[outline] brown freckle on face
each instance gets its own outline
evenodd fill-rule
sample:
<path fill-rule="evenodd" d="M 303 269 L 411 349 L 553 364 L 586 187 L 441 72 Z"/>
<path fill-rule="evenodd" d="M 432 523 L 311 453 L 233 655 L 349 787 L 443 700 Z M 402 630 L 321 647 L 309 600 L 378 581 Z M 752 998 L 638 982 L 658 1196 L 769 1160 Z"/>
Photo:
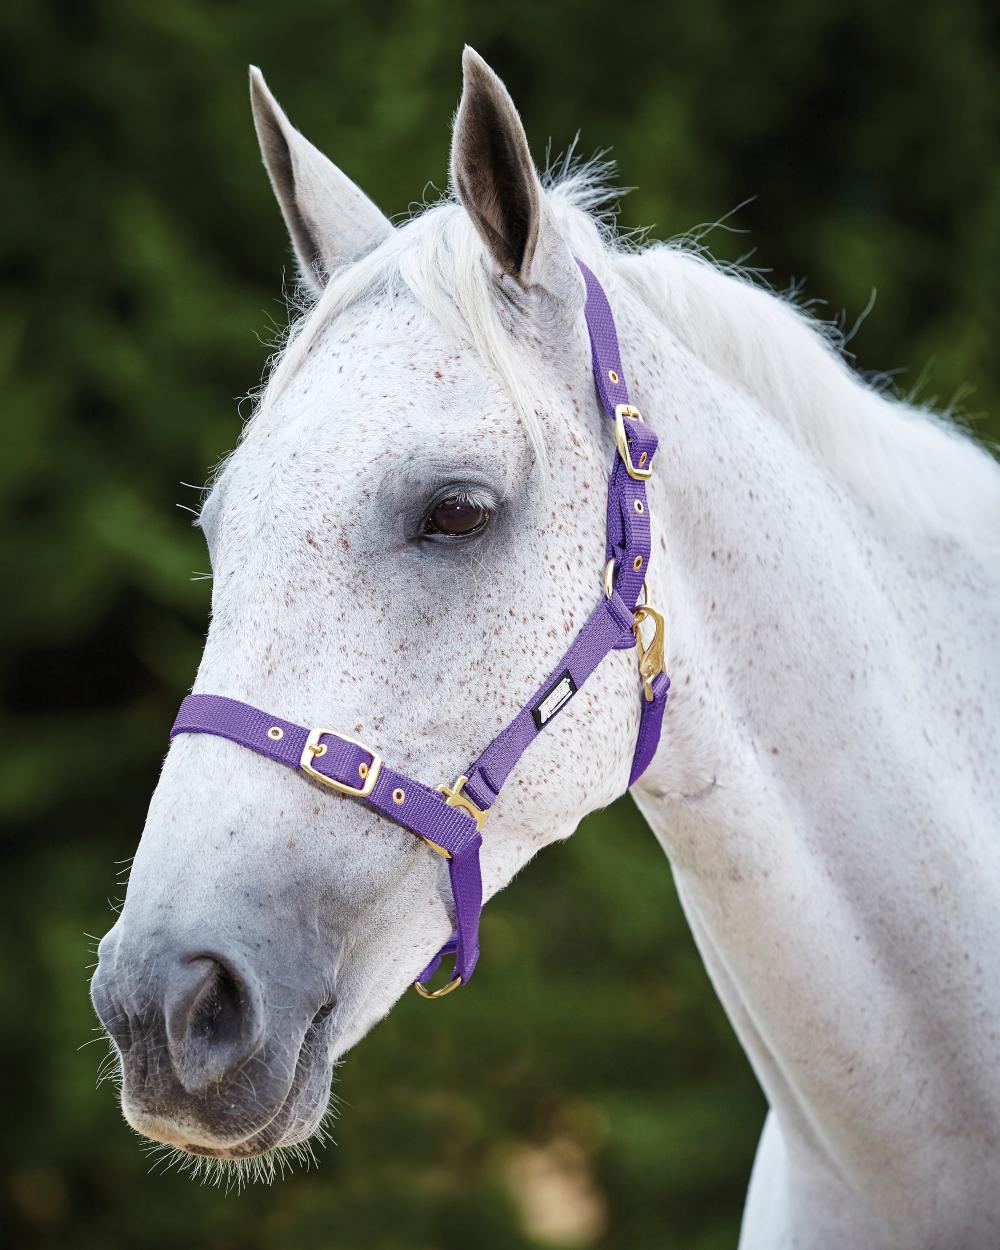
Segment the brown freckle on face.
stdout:
<path fill-rule="evenodd" d="M 779 754 L 779 750 L 777 746 L 772 746 L 771 751 L 772 755 L 777 755 Z"/>
<path fill-rule="evenodd" d="M 287 843 L 287 848 L 290 850 L 295 849 L 297 844 L 295 838 L 290 838 Z"/>

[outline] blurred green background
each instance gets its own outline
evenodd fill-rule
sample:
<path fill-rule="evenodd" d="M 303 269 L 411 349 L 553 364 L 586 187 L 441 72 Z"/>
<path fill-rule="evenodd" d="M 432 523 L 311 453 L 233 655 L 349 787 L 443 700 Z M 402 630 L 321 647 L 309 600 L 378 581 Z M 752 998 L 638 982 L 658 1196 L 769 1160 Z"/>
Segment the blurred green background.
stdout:
<path fill-rule="evenodd" d="M 93 1090 L 100 1050 L 87 997 L 88 938 L 108 928 L 117 867 L 134 849 L 176 704 L 193 676 L 210 601 L 201 539 L 180 510 L 239 431 L 237 399 L 257 382 L 284 310 L 280 284 L 291 268 L 282 224 L 260 166 L 247 108 L 246 63 L 259 62 L 294 121 L 395 215 L 446 181 L 448 124 L 459 93 L 461 44 L 473 42 L 511 86 L 539 159 L 581 130 L 583 152 L 609 146 L 631 186 L 621 219 L 667 238 L 749 202 L 706 241 L 719 257 L 749 259 L 850 329 L 877 287 L 878 300 L 850 344 L 862 370 L 892 370 L 900 391 L 963 407 L 981 435 L 996 437 L 1000 378 L 991 351 L 1000 330 L 1000 9 L 974 0 L 767 0 L 641 0 L 615 5 L 507 0 L 467 7 L 431 0 L 351 3 L 346 0 L 19 1 L 0 8 L 3 437 L 2 490 L 4 749 L 0 755 L 3 879 L 0 1234 L 14 1247 L 285 1250 L 506 1250 L 545 1246 L 704 1250 L 732 1246 L 764 1103 L 713 996 L 677 906 L 666 862 L 627 801 L 587 823 L 569 845 L 547 851 L 488 912 L 476 989 L 432 1010 L 410 995 L 342 1067 L 336 1089 L 346 1105 L 319 1171 L 232 1197 L 173 1175 L 158 1176 L 119 1119 L 111 1086 Z"/>

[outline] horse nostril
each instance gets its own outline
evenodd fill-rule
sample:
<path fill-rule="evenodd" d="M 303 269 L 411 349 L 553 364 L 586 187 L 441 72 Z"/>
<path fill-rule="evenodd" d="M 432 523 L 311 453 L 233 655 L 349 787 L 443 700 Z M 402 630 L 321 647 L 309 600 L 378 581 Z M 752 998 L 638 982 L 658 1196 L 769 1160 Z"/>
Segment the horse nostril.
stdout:
<path fill-rule="evenodd" d="M 210 959 L 205 958 L 192 961 L 192 966 L 202 965 L 200 984 L 191 997 L 187 1023 L 188 1037 L 211 1046 L 236 1040 L 240 1034 L 246 1007 L 245 987 L 223 966 Z"/>
<path fill-rule="evenodd" d="M 336 1005 L 336 999 L 331 999 L 322 1005 L 317 1011 L 314 1016 L 310 1027 L 316 1027 L 332 1013 Z"/>
<path fill-rule="evenodd" d="M 185 957 L 176 967 L 166 988 L 164 1010 L 167 1042 L 177 1075 L 189 1093 L 204 1088 L 210 1081 L 216 1081 L 251 1055 L 259 1045 L 262 1029 L 260 995 L 250 979 L 241 975 L 230 962 L 208 953 Z"/>

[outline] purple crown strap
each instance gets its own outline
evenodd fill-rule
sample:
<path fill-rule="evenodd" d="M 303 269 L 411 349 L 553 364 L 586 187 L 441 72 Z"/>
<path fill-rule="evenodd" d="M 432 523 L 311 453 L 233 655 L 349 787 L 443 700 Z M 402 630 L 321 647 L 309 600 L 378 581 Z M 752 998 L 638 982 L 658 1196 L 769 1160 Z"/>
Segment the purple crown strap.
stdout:
<path fill-rule="evenodd" d="M 596 389 L 607 415 L 614 421 L 616 406 L 630 403 L 629 393 L 621 358 L 616 326 L 611 307 L 603 288 L 590 268 L 577 258 L 577 264 L 584 278 L 586 289 L 585 315 L 590 339 L 593 371 Z"/>
<path fill-rule="evenodd" d="M 634 466 L 641 460 L 643 469 L 651 469 L 658 442 L 655 432 L 631 408 L 629 392 L 621 357 L 614 318 L 605 291 L 589 267 L 577 260 L 586 288 L 585 314 L 590 340 L 595 387 L 607 415 L 616 425 L 619 406 L 624 406 L 631 411 L 622 414 L 622 423 Z M 615 588 L 626 604 L 634 611 L 645 581 L 651 543 L 649 512 L 644 481 L 631 476 L 617 448 L 608 487 L 606 559 L 615 561 Z"/>

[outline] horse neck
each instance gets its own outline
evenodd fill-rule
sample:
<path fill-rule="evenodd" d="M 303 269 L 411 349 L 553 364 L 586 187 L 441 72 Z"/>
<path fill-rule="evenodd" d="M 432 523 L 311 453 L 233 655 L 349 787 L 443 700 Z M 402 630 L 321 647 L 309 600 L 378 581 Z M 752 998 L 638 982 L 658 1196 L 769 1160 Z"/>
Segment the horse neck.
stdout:
<path fill-rule="evenodd" d="M 716 988 L 787 1135 L 854 1188 L 900 1184 L 911 1178 L 884 1167 L 866 1175 L 880 1133 L 896 1133 L 901 1155 L 936 1097 L 944 1119 L 978 1114 L 972 1095 L 980 1075 L 957 1064 L 944 1088 L 931 1058 L 943 1043 L 960 1050 L 971 1019 L 955 957 L 962 944 L 998 930 L 995 895 L 984 912 L 979 852 L 955 864 L 949 821 L 975 818 L 961 790 L 962 754 L 927 732 L 925 689 L 932 675 L 917 642 L 930 621 L 947 622 L 952 587 L 943 575 L 940 604 L 918 574 L 932 572 L 926 543 L 882 533 L 865 509 L 798 445 L 786 429 L 690 353 L 640 304 L 626 301 L 625 338 L 638 404 L 662 437 L 651 494 L 655 534 L 652 597 L 669 618 L 672 689 L 661 747 L 635 798 L 671 859 L 683 905 Z"/>

